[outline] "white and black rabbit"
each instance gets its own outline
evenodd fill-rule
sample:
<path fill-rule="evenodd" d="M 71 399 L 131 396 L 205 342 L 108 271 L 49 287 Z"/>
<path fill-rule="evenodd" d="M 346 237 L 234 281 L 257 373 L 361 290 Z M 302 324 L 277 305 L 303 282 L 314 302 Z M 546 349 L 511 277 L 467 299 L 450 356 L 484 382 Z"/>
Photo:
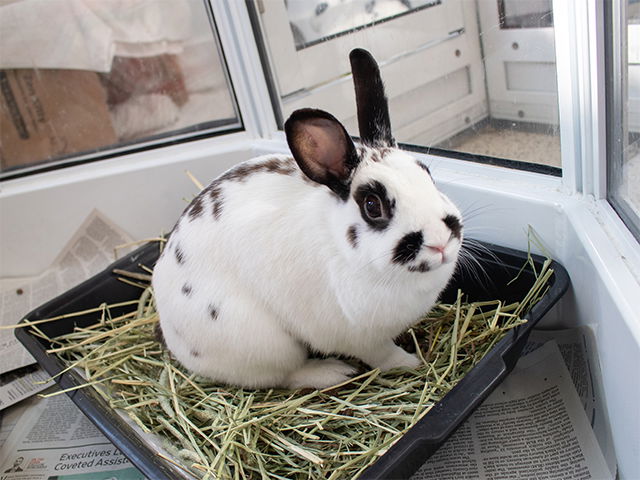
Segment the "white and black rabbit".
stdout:
<path fill-rule="evenodd" d="M 350 54 L 362 144 L 356 146 L 340 122 L 327 112 L 313 109 L 296 110 L 285 123 L 286 137 L 293 156 L 267 155 L 241 163 L 218 177 L 192 201 L 179 219 L 153 272 L 153 284 L 163 337 L 170 352 L 188 369 L 216 381 L 247 387 L 326 387 L 346 380 L 355 370 L 336 358 L 309 359 L 309 351 L 355 357 L 382 370 L 420 365 L 418 358 L 395 345 L 394 339 L 432 307 L 454 271 L 463 237 L 460 212 L 435 186 L 428 169 L 409 153 L 397 149 L 391 133 L 387 101 L 378 66 L 369 52 L 358 48 Z"/>

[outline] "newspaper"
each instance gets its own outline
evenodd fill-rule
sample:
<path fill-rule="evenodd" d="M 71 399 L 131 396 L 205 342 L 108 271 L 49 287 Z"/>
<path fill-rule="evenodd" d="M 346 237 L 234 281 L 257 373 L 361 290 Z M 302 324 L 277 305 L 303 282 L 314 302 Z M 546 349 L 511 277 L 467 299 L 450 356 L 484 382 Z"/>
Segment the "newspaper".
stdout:
<path fill-rule="evenodd" d="M 572 329 L 554 330 L 533 330 L 524 351 L 523 355 L 534 350 L 549 341 L 556 341 L 566 365 L 570 373 L 573 383 L 607 463 L 609 470 L 614 473 L 617 469 L 617 465 L 609 421 L 608 419 L 604 392 L 601 380 L 602 377 L 593 330 L 588 326 L 583 325 Z"/>
<path fill-rule="evenodd" d="M 49 374 L 37 365 L 33 364 L 13 370 L 0 376 L 0 410 L 12 405 L 36 393 L 40 392 L 53 385 L 54 383 Z"/>
<path fill-rule="evenodd" d="M 531 353 L 521 358 L 515 369 L 452 436 L 413 476 L 414 480 L 438 478 L 440 480 L 526 478 L 576 480 L 599 479 L 615 479 L 615 473 L 609 468 L 597 441 L 556 341 L 550 341 Z"/>
<path fill-rule="evenodd" d="M 17 398 L 17 391 L 12 391 L 11 382 L 2 379 L 4 373 L 35 363 L 34 359 L 19 342 L 14 335 L 13 329 L 6 327 L 16 324 L 30 311 L 102 270 L 115 260 L 115 247 L 132 242 L 131 238 L 121 229 L 98 211 L 93 210 L 54 261 L 52 265 L 39 275 L 31 277 L 0 279 L 0 385 L 4 385 L 0 392 L 0 409 L 10 405 L 8 393 Z M 120 254 L 127 253 L 123 250 L 118 250 Z M 25 388 L 16 384 L 16 388 L 21 389 Z"/>
<path fill-rule="evenodd" d="M 141 480 L 146 479 L 117 448 L 113 446 L 79 410 L 64 393 L 46 398 L 33 397 L 20 405 L 21 414 L 0 451 L 0 480 L 77 480 L 100 479 Z"/>
<path fill-rule="evenodd" d="M 5 409 L 0 412 L 0 452 L 3 452 L 3 447 L 7 439 L 13 430 L 18 420 L 25 410 L 22 403 Z"/>

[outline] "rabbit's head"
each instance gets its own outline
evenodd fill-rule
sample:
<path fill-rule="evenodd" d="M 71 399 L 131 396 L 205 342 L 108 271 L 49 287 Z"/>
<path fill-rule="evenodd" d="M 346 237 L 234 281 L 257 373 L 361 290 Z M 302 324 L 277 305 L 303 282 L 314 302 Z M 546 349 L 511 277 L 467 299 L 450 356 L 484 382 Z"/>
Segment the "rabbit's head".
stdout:
<path fill-rule="evenodd" d="M 429 168 L 408 152 L 398 149 L 392 134 L 387 100 L 378 67 L 372 56 L 364 50 L 356 49 L 350 55 L 356 94 L 360 135 L 360 144 L 356 146 L 342 124 L 329 113 L 314 109 L 296 110 L 285 123 L 286 136 L 295 160 L 309 179 L 332 190 L 340 207 L 334 225 L 354 258 L 360 262 L 383 270 L 393 266 L 393 271 L 423 274 L 447 265 L 448 277 L 453 270 L 462 243 L 463 231 L 460 213 L 454 204 L 435 187 Z"/>

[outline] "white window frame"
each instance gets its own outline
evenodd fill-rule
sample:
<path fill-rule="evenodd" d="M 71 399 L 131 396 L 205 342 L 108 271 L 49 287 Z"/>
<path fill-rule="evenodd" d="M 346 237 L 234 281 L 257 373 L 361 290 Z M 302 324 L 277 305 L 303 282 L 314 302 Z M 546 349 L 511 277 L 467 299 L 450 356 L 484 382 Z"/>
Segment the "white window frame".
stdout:
<path fill-rule="evenodd" d="M 526 250 L 526 227 L 531 224 L 548 245 L 552 254 L 569 270 L 573 285 L 565 300 L 544 321 L 544 326 L 569 326 L 577 322 L 591 325 L 596 333 L 605 391 L 621 479 L 640 478 L 640 415 L 637 405 L 640 395 L 639 382 L 631 380 L 640 359 L 640 315 L 637 307 L 640 294 L 640 245 L 606 201 L 606 174 L 603 42 L 603 0 L 554 0 L 554 15 L 561 145 L 563 168 L 562 178 L 428 155 L 417 155 L 430 164 L 437 183 L 460 203 L 462 209 L 484 208 L 483 213 L 468 221 L 470 236 Z M 0 183 L 0 275 L 29 275 L 45 268 L 68 238 L 62 232 L 72 232 L 92 207 L 98 207 L 135 237 L 155 236 L 166 218 L 176 218 L 184 204 L 174 202 L 176 190 L 186 196 L 195 191 L 182 172 L 187 168 L 204 181 L 232 164 L 255 154 L 288 150 L 284 136 L 279 132 L 245 3 L 234 0 L 210 0 L 218 26 L 220 38 L 246 131 L 180 144 Z M 151 205 L 140 198 L 158 199 L 158 187 L 173 195 Z M 49 236 L 48 242 L 34 238 L 34 234 Z M 137 184 L 143 188 L 130 191 Z"/>

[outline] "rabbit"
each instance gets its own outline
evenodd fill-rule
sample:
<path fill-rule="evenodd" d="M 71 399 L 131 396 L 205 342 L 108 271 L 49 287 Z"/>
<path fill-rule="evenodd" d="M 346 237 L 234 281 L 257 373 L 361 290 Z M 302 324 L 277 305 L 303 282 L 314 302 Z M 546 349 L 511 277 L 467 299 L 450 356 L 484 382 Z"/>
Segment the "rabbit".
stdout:
<path fill-rule="evenodd" d="M 239 164 L 222 174 L 193 199 L 177 222 L 154 269 L 152 280 L 162 336 L 172 355 L 189 370 L 214 381 L 249 388 L 325 388 L 348 380 L 356 369 L 332 355 L 354 357 L 374 368 L 418 367 L 421 361 L 395 344 L 393 340 L 431 309 L 454 272 L 463 238 L 463 227 L 459 209 L 436 188 L 428 168 L 409 153 L 398 149 L 391 132 L 387 100 L 377 63 L 368 51 L 357 48 L 350 53 L 361 141 L 356 145 L 341 123 L 326 111 L 308 108 L 294 111 L 285 123 L 285 133 L 292 155 L 264 155 Z M 321 358 L 310 358 L 309 351 L 325 355 Z"/>

